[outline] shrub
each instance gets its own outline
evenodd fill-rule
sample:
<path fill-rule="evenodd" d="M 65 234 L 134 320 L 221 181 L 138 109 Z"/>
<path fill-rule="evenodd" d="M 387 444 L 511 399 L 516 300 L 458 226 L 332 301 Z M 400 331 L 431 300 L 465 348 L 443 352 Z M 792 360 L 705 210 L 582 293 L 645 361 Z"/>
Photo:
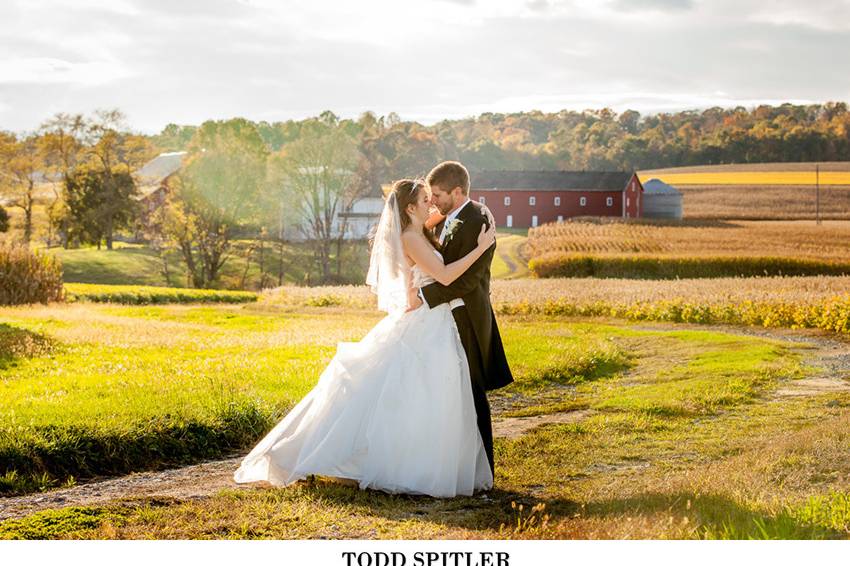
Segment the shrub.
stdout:
<path fill-rule="evenodd" d="M 850 274 L 850 263 L 786 257 L 738 257 L 716 256 L 693 257 L 655 256 L 597 256 L 560 253 L 548 253 L 531 259 L 528 267 L 536 277 L 578 277 L 656 279 L 738 277 L 844 275 Z"/>
<path fill-rule="evenodd" d="M 52 255 L 33 250 L 26 246 L 17 244 L 0 243 L 0 305 L 30 304 L 38 302 L 45 303 L 63 300 L 63 291 L 61 263 Z"/>
<path fill-rule="evenodd" d="M 10 226 L 10 217 L 8 213 L 4 207 L 0 206 L 0 233 L 8 231 Z"/>
<path fill-rule="evenodd" d="M 82 301 L 138 305 L 176 303 L 241 303 L 257 301 L 258 296 L 255 292 L 239 291 L 143 286 L 125 285 L 108 285 L 77 283 L 67 283 L 66 288 L 69 302 Z"/>

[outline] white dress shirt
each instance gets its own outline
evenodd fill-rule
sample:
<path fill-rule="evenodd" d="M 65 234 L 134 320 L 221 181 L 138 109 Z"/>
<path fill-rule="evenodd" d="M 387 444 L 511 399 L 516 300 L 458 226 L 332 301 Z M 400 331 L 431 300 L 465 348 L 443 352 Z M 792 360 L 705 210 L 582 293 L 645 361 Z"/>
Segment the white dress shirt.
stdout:
<path fill-rule="evenodd" d="M 468 197 L 465 202 L 447 215 L 439 239 L 440 243 L 443 244 L 449 223 L 456 218 L 461 210 L 471 201 Z M 464 306 L 465 304 L 462 298 L 455 298 L 448 303 L 451 311 L 460 306 Z M 419 293 L 424 303 L 425 302 L 424 295 L 420 289 Z"/>
<path fill-rule="evenodd" d="M 448 214 L 445 220 L 439 239 L 439 243 L 443 245 L 449 223 L 455 219 L 458 215 L 461 210 L 469 203 L 471 199 L 467 198 L 465 202 L 458 207 L 453 211 Z"/>

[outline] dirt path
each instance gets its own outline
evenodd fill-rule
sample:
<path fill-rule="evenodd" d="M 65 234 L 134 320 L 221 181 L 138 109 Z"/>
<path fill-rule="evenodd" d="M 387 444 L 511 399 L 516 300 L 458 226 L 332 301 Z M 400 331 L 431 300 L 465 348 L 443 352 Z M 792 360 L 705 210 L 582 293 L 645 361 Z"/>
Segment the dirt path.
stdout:
<path fill-rule="evenodd" d="M 512 234 L 507 236 L 501 237 L 497 246 L 496 251 L 508 269 L 508 273 L 502 276 L 503 279 L 507 279 L 520 278 L 528 276 L 528 271 L 527 264 L 522 258 L 520 251 L 521 246 L 525 244 L 527 238 L 522 236 Z"/>
<path fill-rule="evenodd" d="M 255 489 L 256 485 L 235 483 L 231 477 L 248 450 L 227 458 L 163 471 L 139 472 L 116 478 L 93 481 L 73 487 L 53 490 L 43 493 L 0 499 L 0 521 L 23 516 L 46 509 L 82 505 L 99 505 L 123 498 L 134 497 L 171 497 L 184 500 L 209 496 L 223 488 L 244 489 Z M 588 410 L 539 416 L 497 419 L 493 423 L 495 437 L 515 438 L 532 429 L 547 423 L 575 422 L 587 416 Z"/>
<path fill-rule="evenodd" d="M 93 481 L 73 487 L 16 497 L 0 498 L 0 521 L 25 516 L 45 509 L 84 505 L 100 505 L 125 498 L 148 497 L 171 497 L 183 500 L 207 497 L 224 488 L 243 489 L 256 489 L 263 484 L 240 485 L 233 482 L 232 475 L 247 451 L 223 459 L 157 472 L 140 472 L 116 478 Z M 814 395 L 829 392 L 850 391 L 850 340 L 812 331 L 676 324 L 640 324 L 629 327 L 650 330 L 674 330 L 688 327 L 705 330 L 717 330 L 732 334 L 759 336 L 799 344 L 799 349 L 806 357 L 806 364 L 823 368 L 818 375 L 786 383 L 772 395 L 776 401 L 789 396 Z M 515 438 L 543 424 L 577 422 L 592 414 L 591 410 L 574 411 L 526 417 L 500 418 L 494 414 L 494 436 L 504 438 Z"/>

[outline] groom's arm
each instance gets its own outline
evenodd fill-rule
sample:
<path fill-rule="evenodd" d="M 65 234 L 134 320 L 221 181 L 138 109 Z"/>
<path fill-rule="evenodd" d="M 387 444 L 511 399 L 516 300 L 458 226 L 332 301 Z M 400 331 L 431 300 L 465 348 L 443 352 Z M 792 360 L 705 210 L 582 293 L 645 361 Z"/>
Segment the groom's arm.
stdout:
<path fill-rule="evenodd" d="M 473 291 L 479 284 L 489 269 L 495 250 L 495 242 L 482 256 L 475 261 L 469 269 L 449 285 L 443 285 L 439 283 L 433 283 L 426 286 L 421 289 L 424 299 L 428 304 L 432 308 L 457 298 L 461 298 Z M 469 220 L 464 224 L 464 237 L 461 257 L 472 251 L 477 245 L 477 234 L 481 232 L 481 224 L 487 224 L 486 219 L 482 218 Z"/>

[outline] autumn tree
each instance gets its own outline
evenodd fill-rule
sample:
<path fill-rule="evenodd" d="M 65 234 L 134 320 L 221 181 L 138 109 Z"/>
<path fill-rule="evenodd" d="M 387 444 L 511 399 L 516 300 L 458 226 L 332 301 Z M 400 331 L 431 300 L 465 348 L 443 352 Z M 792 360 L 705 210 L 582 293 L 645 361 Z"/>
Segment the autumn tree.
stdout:
<path fill-rule="evenodd" d="M 129 227 L 136 215 L 137 203 L 132 197 L 135 192 L 135 182 L 128 171 L 117 171 L 109 172 L 93 167 L 83 167 L 75 170 L 66 181 L 66 205 L 69 221 L 69 236 L 79 242 L 96 244 L 99 250 L 104 239 L 109 247 L 112 243 L 112 235 L 115 230 Z"/>
<path fill-rule="evenodd" d="M 94 213 L 98 226 L 98 233 L 102 234 L 108 249 L 112 249 L 115 230 L 127 227 L 134 217 L 137 208 L 135 184 L 132 174 L 153 156 L 153 147 L 144 136 L 132 133 L 127 129 L 125 116 L 119 110 L 98 110 L 88 123 L 87 132 L 87 146 L 84 152 L 87 168 L 98 172 L 103 194 Z"/>
<path fill-rule="evenodd" d="M 162 220 L 163 229 L 179 250 L 186 264 L 190 284 L 196 287 L 209 288 L 219 279 L 222 268 L 231 255 L 232 241 L 237 229 L 255 221 L 261 209 L 261 197 L 266 184 L 267 149 L 254 124 L 242 118 L 223 121 L 207 121 L 198 128 L 188 148 L 189 153 L 181 170 L 173 176 L 172 193 L 168 199 Z"/>
<path fill-rule="evenodd" d="M 326 115 L 323 120 L 317 121 L 311 131 L 294 142 L 286 146 L 273 162 L 280 173 L 283 195 L 297 213 L 301 232 L 313 247 L 315 261 L 324 283 L 331 281 L 331 254 L 336 243 L 338 261 L 347 226 L 345 220 L 339 218 L 339 213 L 349 208 L 365 188 L 364 183 L 358 181 L 359 162 L 362 158 L 356 139 L 341 128 L 337 119 Z"/>
<path fill-rule="evenodd" d="M 23 241 L 29 245 L 32 238 L 33 230 L 33 213 L 36 196 L 36 187 L 43 173 L 44 155 L 36 135 L 28 135 L 18 139 L 14 134 L 0 134 L 0 186 L 10 198 L 10 205 L 20 209 L 23 213 Z"/>
<path fill-rule="evenodd" d="M 63 194 L 64 188 L 75 169 L 82 152 L 83 135 L 86 128 L 86 120 L 82 114 L 57 113 L 42 124 L 40 130 L 41 134 L 40 141 L 45 159 L 45 173 L 52 191 L 52 198 L 47 205 L 48 223 L 47 244 L 51 245 L 55 231 L 61 235 L 63 247 L 68 248 L 68 217 Z"/>
<path fill-rule="evenodd" d="M 96 243 L 99 249 L 104 240 L 108 249 L 112 249 L 115 232 L 128 226 L 136 211 L 135 186 L 132 174 L 153 156 L 153 146 L 145 136 L 132 133 L 126 125 L 126 117 L 118 110 L 98 110 L 91 116 L 57 114 L 42 126 L 42 147 L 45 157 L 44 166 L 57 178 L 61 177 L 65 193 L 60 207 L 58 195 L 51 207 L 51 217 L 61 224 L 66 235 L 73 232 L 79 241 Z M 86 210 L 87 205 L 95 208 Z"/>

